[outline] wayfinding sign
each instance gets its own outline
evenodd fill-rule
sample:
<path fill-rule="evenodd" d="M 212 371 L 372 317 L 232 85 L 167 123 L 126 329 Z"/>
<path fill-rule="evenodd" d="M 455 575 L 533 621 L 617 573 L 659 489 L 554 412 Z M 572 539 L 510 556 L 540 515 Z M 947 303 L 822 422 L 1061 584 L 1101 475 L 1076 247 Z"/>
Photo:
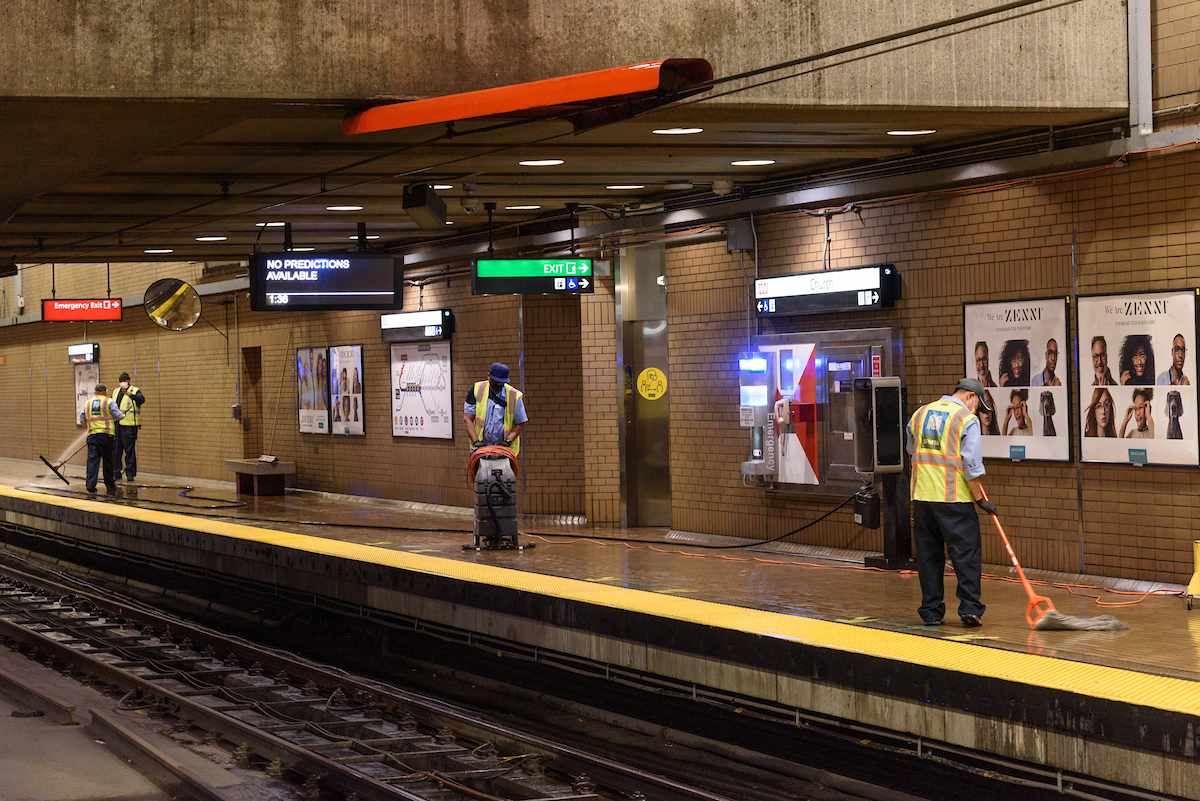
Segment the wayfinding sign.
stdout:
<path fill-rule="evenodd" d="M 554 259 L 480 259 L 474 262 L 472 276 L 472 292 L 476 295 L 495 294 L 594 293 L 594 283 L 591 259 L 571 257 Z"/>
<path fill-rule="evenodd" d="M 105 299 L 51 299 L 42 301 L 42 321 L 120 321 L 122 317 L 122 299 L 103 298 Z"/>
<path fill-rule="evenodd" d="M 882 264 L 866 267 L 834 271 L 818 271 L 757 280 L 755 284 L 756 309 L 759 316 L 782 316 L 890 308 L 901 295 L 900 275 L 893 264 Z"/>

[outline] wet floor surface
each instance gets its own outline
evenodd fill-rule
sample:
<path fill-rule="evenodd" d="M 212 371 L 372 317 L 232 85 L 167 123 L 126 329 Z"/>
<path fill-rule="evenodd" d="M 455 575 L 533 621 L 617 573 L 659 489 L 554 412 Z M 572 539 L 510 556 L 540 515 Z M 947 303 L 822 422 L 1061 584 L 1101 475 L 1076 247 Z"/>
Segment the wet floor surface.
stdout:
<path fill-rule="evenodd" d="M 963 629 L 955 613 L 954 578 L 947 576 L 948 613 L 945 626 L 925 627 L 916 614 L 921 595 L 915 573 L 868 570 L 851 561 L 785 553 L 768 547 L 707 550 L 669 539 L 667 529 L 626 529 L 532 523 L 521 528 L 534 548 L 521 551 L 478 552 L 461 547 L 471 541 L 471 512 L 463 509 L 354 498 L 299 491 L 283 497 L 238 497 L 232 483 L 141 475 L 135 485 L 124 484 L 112 499 L 101 490 L 97 500 L 224 519 L 280 530 L 654 592 L 940 638 L 1200 680 L 1200 607 L 1189 613 L 1182 596 L 1150 596 L 1131 606 L 1104 607 L 1065 588 L 1037 587 L 1062 613 L 1082 617 L 1112 614 L 1131 626 L 1128 631 L 1031 631 L 1025 621 L 1026 595 L 1008 567 L 986 566 L 982 598 L 988 607 L 982 628 Z M 67 497 L 84 497 L 81 468 L 70 467 L 71 486 L 64 485 L 39 463 L 0 458 L 0 484 Z M 1081 587 L 1074 591 L 1119 604 L 1140 598 Z"/>

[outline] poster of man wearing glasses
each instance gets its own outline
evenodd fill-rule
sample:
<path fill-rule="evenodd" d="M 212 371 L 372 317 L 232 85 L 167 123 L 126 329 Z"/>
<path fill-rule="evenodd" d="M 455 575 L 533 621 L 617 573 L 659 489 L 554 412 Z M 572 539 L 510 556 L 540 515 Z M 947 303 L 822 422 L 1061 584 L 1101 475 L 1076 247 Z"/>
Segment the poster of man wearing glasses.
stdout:
<path fill-rule="evenodd" d="M 1197 397 L 1195 388 L 1196 362 L 1193 351 L 1195 335 L 1195 290 L 1080 297 L 1078 302 L 1079 396 L 1081 451 L 1083 461 L 1183 465 L 1200 465 L 1200 449 L 1197 445 Z"/>
<path fill-rule="evenodd" d="M 1067 461 L 1071 459 L 1068 401 L 1066 298 L 1059 298 L 964 304 L 965 375 L 980 379 L 996 413 L 980 413 L 983 455 L 988 458 Z"/>

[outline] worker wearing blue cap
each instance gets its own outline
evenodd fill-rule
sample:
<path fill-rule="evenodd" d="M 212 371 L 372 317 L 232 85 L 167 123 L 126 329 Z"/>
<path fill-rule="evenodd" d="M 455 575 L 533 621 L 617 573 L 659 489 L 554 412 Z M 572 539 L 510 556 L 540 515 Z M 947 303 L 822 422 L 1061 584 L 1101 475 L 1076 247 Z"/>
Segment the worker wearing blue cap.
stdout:
<path fill-rule="evenodd" d="M 509 376 L 509 367 L 502 363 L 493 363 L 489 369 L 488 378 L 473 384 L 467 395 L 464 407 L 464 420 L 473 449 L 487 445 L 501 445 L 511 448 L 515 454 L 519 453 L 521 432 L 528 419 L 523 401 L 523 393 L 507 383 Z"/>

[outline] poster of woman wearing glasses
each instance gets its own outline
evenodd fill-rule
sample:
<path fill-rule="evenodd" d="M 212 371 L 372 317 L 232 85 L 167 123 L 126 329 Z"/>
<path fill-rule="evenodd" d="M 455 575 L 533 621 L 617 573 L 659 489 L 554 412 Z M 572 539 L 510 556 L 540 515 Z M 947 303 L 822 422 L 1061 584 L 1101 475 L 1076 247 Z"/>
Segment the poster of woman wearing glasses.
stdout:
<path fill-rule="evenodd" d="M 993 303 L 964 304 L 965 376 L 979 378 L 995 410 L 995 414 L 980 413 L 983 456 L 989 458 L 1067 461 L 1071 459 L 1066 348 L 1067 342 L 1066 299 L 1017 300 Z"/>
<path fill-rule="evenodd" d="M 1082 460 L 1101 462 L 1184 465 L 1200 465 L 1200 449 L 1197 445 L 1197 394 L 1193 384 L 1197 364 L 1192 350 L 1195 337 L 1195 290 L 1176 291 L 1080 297 L 1078 302 L 1079 398 Z"/>

